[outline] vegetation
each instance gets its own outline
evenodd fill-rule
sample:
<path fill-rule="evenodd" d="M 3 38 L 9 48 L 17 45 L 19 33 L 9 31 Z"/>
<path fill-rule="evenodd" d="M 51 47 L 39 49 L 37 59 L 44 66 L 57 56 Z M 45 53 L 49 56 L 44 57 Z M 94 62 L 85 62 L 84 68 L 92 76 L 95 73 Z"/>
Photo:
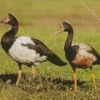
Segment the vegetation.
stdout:
<path fill-rule="evenodd" d="M 82 5 L 81 0 L 74 1 L 72 0 L 22 0 L 18 0 L 14 1 L 14 0 L 5 1 L 1 0 L 0 7 L 0 19 L 4 18 L 9 12 L 13 14 L 19 21 L 19 31 L 17 35 L 18 36 L 24 35 L 25 36 L 30 36 L 38 39 L 42 41 L 53 51 L 63 60 L 67 62 L 65 58 L 63 47 L 67 36 L 65 32 L 59 35 L 55 36 L 54 33 L 58 29 L 61 22 L 64 21 L 68 22 L 73 26 L 74 30 L 75 33 L 73 42 L 85 42 L 91 44 L 99 53 L 100 51 L 100 30 L 99 25 L 100 27 L 100 23 L 99 19 L 95 18 L 93 14 L 86 8 Z M 99 100 L 100 98 L 100 65 L 97 65 L 93 67 L 96 79 L 98 89 L 96 93 L 93 89 L 92 86 L 91 74 L 89 69 L 81 70 L 83 69 L 77 69 L 78 87 L 80 91 L 78 93 L 74 93 L 73 90 L 73 76 L 71 67 L 68 65 L 61 67 L 56 66 L 48 62 L 43 63 L 35 67 L 39 70 L 39 74 L 40 73 L 36 79 L 32 79 L 31 74 L 31 68 L 26 67 L 28 66 L 23 66 L 23 76 L 20 83 L 18 87 L 17 88 L 14 84 L 16 80 L 18 68 L 16 63 L 2 50 L 1 45 L 0 47 L 0 100 Z M 100 7 L 99 6 L 99 0 L 87 0 L 83 0 L 85 4 L 89 6 L 89 8 L 97 14 L 97 16 L 100 16 L 99 11 Z M 2 37 L 3 33 L 4 33 L 10 29 L 10 26 L 2 24 L 0 24 L 0 38 Z"/>

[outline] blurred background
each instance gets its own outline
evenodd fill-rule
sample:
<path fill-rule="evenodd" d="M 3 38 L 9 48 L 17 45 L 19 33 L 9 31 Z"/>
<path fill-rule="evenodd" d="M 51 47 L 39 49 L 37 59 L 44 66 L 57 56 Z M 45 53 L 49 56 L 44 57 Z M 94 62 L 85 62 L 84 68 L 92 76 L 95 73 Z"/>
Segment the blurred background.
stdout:
<path fill-rule="evenodd" d="M 33 27 L 37 26 L 46 27 L 53 27 L 59 25 L 62 21 L 66 21 L 72 24 L 75 28 L 80 27 L 84 27 L 84 31 L 86 26 L 88 28 L 94 27 L 96 26 L 97 30 L 100 24 L 100 23 L 91 12 L 90 10 L 85 7 L 83 3 L 84 3 L 99 17 L 100 15 L 99 10 L 100 12 L 99 4 L 100 4 L 99 0 L 79 0 L 75 1 L 71 0 L 16 0 L 18 1 L 10 0 L 0 0 L 0 19 L 5 16 L 9 13 L 11 13 L 15 16 L 16 16 L 19 21 L 20 25 L 20 28 L 22 24 L 22 26 Z"/>
<path fill-rule="evenodd" d="M 17 1 L 13 0 L 0 0 L 0 20 L 2 19 L 10 13 L 12 14 L 18 19 L 19 23 L 19 30 L 17 34 L 17 36 L 22 36 L 20 35 L 29 36 L 38 39 L 42 41 L 53 51 L 61 58 L 66 61 L 65 57 L 64 50 L 63 51 L 65 41 L 67 37 L 67 34 L 60 34 L 56 36 L 54 34 L 58 29 L 63 21 L 65 21 L 71 24 L 74 30 L 74 37 L 73 42 L 86 42 L 90 44 L 99 52 L 100 52 L 100 47 L 99 49 L 100 43 L 100 18 L 99 20 L 100 14 L 100 9 L 99 4 L 100 6 L 100 1 L 98 0 L 79 0 L 75 1 L 71 0 L 15 0 Z M 2 73 L 18 71 L 11 68 L 13 68 L 17 69 L 15 62 L 12 61 L 4 52 L 0 47 L 1 58 L 0 63 L 1 63 L 0 67 L 4 69 L 0 72 Z M 0 39 L 4 33 L 10 29 L 10 25 L 0 24 Z M 54 66 L 49 64 L 51 63 L 47 63 L 42 65 L 42 64 L 39 66 Z M 40 68 L 40 70 L 44 70 L 43 67 Z M 8 64 L 10 67 L 8 68 L 7 69 Z M 12 66 L 16 66 L 14 67 L 12 67 Z M 66 68 L 65 68 L 66 70 L 68 69 Z M 56 68 L 55 71 L 57 71 Z M 50 67 L 45 67 L 48 68 Z M 5 58 L 5 62 L 4 60 Z"/>

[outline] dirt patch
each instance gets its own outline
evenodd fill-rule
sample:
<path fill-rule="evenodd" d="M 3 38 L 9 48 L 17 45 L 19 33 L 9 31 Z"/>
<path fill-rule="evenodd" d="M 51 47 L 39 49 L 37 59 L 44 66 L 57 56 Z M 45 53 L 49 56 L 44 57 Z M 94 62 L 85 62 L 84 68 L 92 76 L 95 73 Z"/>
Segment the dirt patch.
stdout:
<path fill-rule="evenodd" d="M 73 24 L 73 26 L 82 27 L 99 27 L 100 26 L 100 22 L 93 17 L 88 17 L 86 16 L 85 18 L 77 15 L 72 15 L 74 16 L 70 16 L 62 17 L 63 16 L 59 17 L 49 17 L 51 16 L 47 17 L 35 17 L 33 22 L 31 21 L 20 23 L 20 25 L 25 26 L 25 25 L 29 26 L 33 26 L 36 25 L 34 26 L 47 27 L 51 27 L 56 26 L 61 24 L 61 22 L 65 21 L 71 24 Z"/>

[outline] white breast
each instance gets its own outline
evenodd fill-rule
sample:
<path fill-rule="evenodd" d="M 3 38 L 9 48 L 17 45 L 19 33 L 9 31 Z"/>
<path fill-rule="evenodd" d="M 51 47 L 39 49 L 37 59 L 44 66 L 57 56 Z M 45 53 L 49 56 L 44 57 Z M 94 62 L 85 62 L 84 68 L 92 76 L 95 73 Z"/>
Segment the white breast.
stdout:
<path fill-rule="evenodd" d="M 46 60 L 47 57 L 45 55 L 41 57 L 40 58 L 40 54 L 35 51 L 36 50 L 30 49 L 26 46 L 21 45 L 24 44 L 29 44 L 29 43 L 33 45 L 35 45 L 34 41 L 32 41 L 30 37 L 20 36 L 22 37 L 17 38 L 15 42 L 14 42 L 12 46 L 9 50 L 9 56 L 13 59 L 18 62 L 25 63 L 30 63 L 31 62 L 35 64 L 35 61 L 37 65 L 38 62 L 41 62 L 45 60 Z"/>

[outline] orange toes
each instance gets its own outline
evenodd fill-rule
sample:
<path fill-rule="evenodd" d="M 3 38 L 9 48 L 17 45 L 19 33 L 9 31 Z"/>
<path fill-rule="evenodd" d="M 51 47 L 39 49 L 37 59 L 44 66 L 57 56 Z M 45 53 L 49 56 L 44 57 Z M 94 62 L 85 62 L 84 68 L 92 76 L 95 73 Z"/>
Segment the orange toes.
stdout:
<path fill-rule="evenodd" d="M 78 93 L 80 91 L 77 89 L 73 91 L 76 93 Z"/>

